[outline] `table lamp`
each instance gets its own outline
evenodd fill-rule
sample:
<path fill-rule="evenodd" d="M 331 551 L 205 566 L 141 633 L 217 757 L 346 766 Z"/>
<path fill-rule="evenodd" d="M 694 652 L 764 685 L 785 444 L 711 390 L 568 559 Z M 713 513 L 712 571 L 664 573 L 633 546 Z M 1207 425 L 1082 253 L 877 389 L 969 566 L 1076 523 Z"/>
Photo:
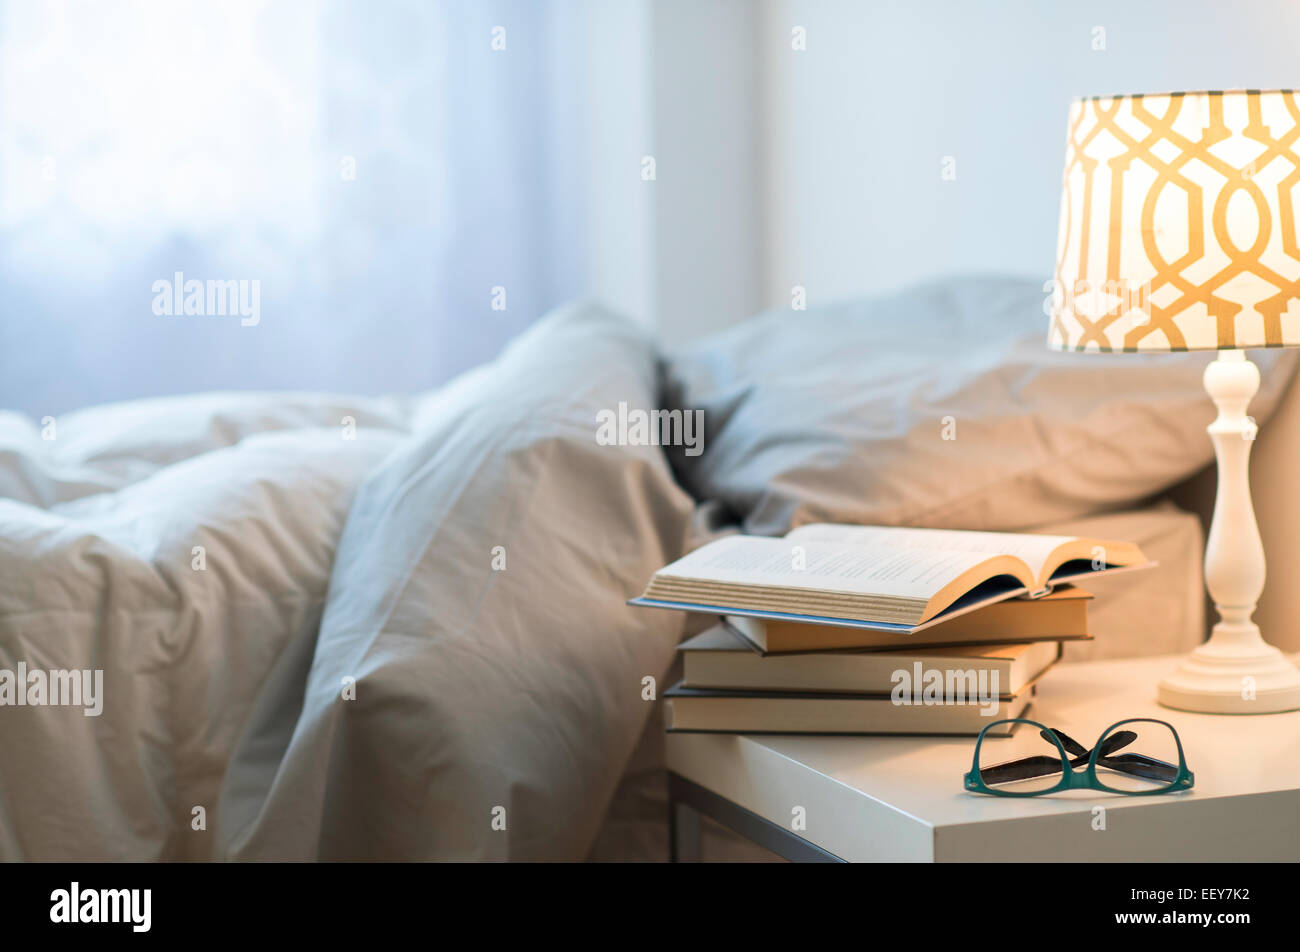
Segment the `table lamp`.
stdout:
<path fill-rule="evenodd" d="M 1267 713 L 1300 708 L 1300 671 L 1264 639 L 1251 618 L 1265 582 L 1265 558 L 1249 492 L 1248 463 L 1255 428 L 1245 409 L 1259 387 L 1259 370 L 1245 355 L 1245 348 L 1300 346 L 1300 263 L 1296 211 L 1300 196 L 1300 100 L 1296 92 L 1247 90 L 1085 98 L 1071 104 L 1049 343 L 1053 349 L 1104 353 L 1216 350 L 1202 378 L 1219 415 L 1207 429 L 1217 452 L 1218 487 L 1205 558 L 1205 580 L 1219 616 L 1209 638 L 1158 685 L 1158 702 L 1175 709 L 1214 713 Z"/>

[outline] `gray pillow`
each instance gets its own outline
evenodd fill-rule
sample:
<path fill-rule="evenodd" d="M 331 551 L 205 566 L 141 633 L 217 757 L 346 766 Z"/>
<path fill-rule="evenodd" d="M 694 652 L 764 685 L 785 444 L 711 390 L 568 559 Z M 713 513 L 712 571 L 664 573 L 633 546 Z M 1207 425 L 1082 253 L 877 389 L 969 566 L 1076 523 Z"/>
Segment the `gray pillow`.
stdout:
<path fill-rule="evenodd" d="M 824 521 L 982 529 L 1023 529 L 1132 504 L 1181 480 L 1205 465 L 1214 455 L 1205 428 L 1215 414 L 1200 379 L 1211 354 L 1102 355 L 1049 352 L 1042 285 L 1030 279 L 983 277 L 942 280 L 883 298 L 809 310 L 768 312 L 670 357 L 667 404 L 706 411 L 703 455 L 670 454 L 680 478 L 697 498 L 720 501 L 754 534 L 780 534 L 801 523 Z M 1267 417 L 1294 371 L 1294 353 L 1255 351 L 1264 382 L 1249 411 L 1259 422 Z"/>
<path fill-rule="evenodd" d="M 653 409 L 659 392 L 654 343 L 642 330 L 599 309 L 578 305 L 539 321 L 495 362 L 459 379 L 418 407 L 413 434 L 360 486 L 339 545 L 320 633 L 289 647 L 265 688 L 228 772 L 220 810 L 219 854 L 236 859 L 583 859 L 662 686 L 642 679 L 661 679 L 671 662 L 684 619 L 675 613 L 646 611 L 625 605 L 657 568 L 679 556 L 686 546 L 693 508 L 658 446 L 601 445 L 596 439 L 598 412 L 620 406 Z M 355 699 L 345 699 L 347 678 L 355 679 Z"/>

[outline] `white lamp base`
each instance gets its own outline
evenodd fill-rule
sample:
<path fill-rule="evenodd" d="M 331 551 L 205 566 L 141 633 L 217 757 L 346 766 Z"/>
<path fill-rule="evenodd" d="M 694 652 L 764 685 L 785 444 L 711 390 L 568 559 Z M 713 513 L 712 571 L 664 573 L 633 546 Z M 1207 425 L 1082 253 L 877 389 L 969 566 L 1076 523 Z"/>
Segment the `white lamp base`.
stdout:
<path fill-rule="evenodd" d="M 1215 510 L 1207 543 L 1205 569 L 1206 584 L 1220 616 L 1209 640 L 1194 651 L 1178 670 L 1160 682 L 1157 698 L 1162 705 L 1182 710 L 1211 713 L 1260 714 L 1300 709 L 1300 671 L 1275 648 L 1265 643 L 1256 625 L 1250 620 L 1265 582 L 1265 560 L 1249 490 L 1248 461 L 1256 425 L 1244 412 L 1259 386 L 1259 371 L 1240 350 L 1226 350 L 1205 369 L 1204 384 L 1220 413 L 1207 430 L 1214 442 L 1218 464 L 1218 482 Z"/>
<path fill-rule="evenodd" d="M 1164 706 L 1187 711 L 1212 713 L 1249 714 L 1273 713 L 1300 709 L 1300 671 L 1275 648 L 1264 642 L 1255 626 L 1251 625 L 1254 630 L 1253 641 L 1258 642 L 1258 651 L 1246 646 L 1218 645 L 1220 626 L 1216 626 L 1212 639 L 1194 651 L 1175 672 L 1161 681 L 1158 688 L 1158 701 Z"/>

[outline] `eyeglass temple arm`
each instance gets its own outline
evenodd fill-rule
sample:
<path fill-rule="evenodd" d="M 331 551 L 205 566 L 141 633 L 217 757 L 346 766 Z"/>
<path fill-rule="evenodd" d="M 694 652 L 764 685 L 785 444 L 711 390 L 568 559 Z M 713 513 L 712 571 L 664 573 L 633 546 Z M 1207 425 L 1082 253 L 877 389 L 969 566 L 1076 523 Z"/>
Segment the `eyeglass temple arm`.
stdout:
<path fill-rule="evenodd" d="M 1137 739 L 1136 732 L 1120 731 L 1108 737 L 1103 745 L 1098 763 L 1116 771 L 1154 779 L 1169 780 L 1176 774 L 1176 768 L 1164 762 L 1138 754 L 1125 754 L 1114 757 L 1108 755 Z M 1062 771 L 1060 758 L 1043 755 L 1035 755 L 1030 757 L 980 769 L 980 777 L 987 784 L 999 784 L 1048 775 Z M 1069 759 L 1070 766 L 1077 767 L 1088 762 L 1092 752 L 1059 731 L 1053 731 L 1069 753 L 1077 755 Z M 1041 731 L 1045 738 L 1048 732 Z"/>
<path fill-rule="evenodd" d="M 1111 756 L 1116 751 L 1132 742 L 1138 737 L 1134 731 L 1118 731 L 1106 739 L 1099 753 L 1097 763 L 1110 769 L 1129 774 L 1162 781 L 1173 781 L 1179 769 L 1174 765 L 1139 753 L 1129 753 Z M 1060 731 L 1052 730 L 1069 752 L 1080 754 L 1082 758 L 1090 757 L 1091 753 Z"/>
<path fill-rule="evenodd" d="M 1099 757 L 1097 763 L 1110 769 L 1132 775 L 1163 781 L 1172 781 L 1178 774 L 1178 766 L 1133 752 L 1113 757 Z"/>
<path fill-rule="evenodd" d="M 1061 772 L 1061 758 L 1044 755 L 1036 755 L 1018 760 L 979 769 L 979 777 L 988 785 L 1012 782 Z"/>

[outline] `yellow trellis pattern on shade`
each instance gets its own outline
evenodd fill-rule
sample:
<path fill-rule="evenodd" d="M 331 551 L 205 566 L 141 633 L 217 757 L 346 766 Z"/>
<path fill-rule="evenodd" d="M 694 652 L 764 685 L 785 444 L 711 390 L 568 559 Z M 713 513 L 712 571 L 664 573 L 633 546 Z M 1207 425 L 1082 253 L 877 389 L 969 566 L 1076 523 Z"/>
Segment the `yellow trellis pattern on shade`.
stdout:
<path fill-rule="evenodd" d="M 1295 210 L 1300 197 L 1300 104 L 1295 91 L 1238 91 L 1102 97 L 1077 100 L 1071 105 L 1049 344 L 1057 350 L 1163 351 L 1300 345 L 1300 251 Z"/>

